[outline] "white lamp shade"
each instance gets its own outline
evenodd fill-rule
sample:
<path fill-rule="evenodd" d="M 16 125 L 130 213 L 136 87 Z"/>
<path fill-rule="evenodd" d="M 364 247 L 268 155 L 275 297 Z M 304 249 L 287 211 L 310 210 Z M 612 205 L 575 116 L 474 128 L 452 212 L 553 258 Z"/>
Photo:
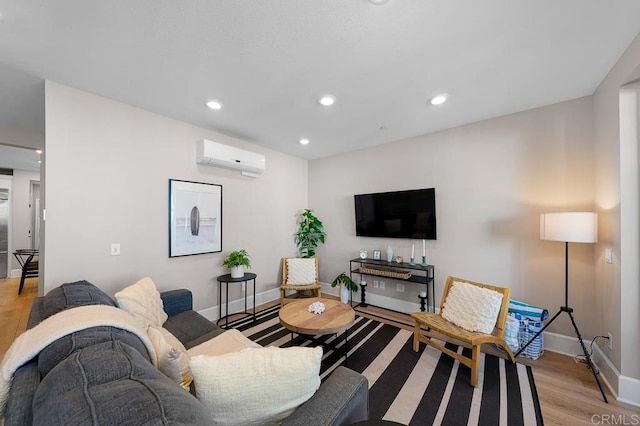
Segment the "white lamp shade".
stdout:
<path fill-rule="evenodd" d="M 548 213 L 540 215 L 540 239 L 545 240 L 566 242 L 589 243 L 593 243 L 597 242 L 597 213 L 589 212 L 562 212 L 560 213 Z"/>

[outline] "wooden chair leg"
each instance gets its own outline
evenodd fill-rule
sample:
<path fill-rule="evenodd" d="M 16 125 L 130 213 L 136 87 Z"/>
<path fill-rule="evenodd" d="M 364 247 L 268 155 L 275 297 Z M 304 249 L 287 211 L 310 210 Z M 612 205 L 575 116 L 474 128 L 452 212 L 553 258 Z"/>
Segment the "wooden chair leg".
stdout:
<path fill-rule="evenodd" d="M 472 348 L 472 352 L 471 373 L 471 379 L 470 381 L 472 386 L 475 387 L 477 386 L 478 376 L 480 357 L 480 346 L 475 344 Z"/>
<path fill-rule="evenodd" d="M 282 289 L 280 291 L 281 294 L 280 299 L 280 303 L 281 309 L 284 305 L 285 291 L 286 290 Z"/>
<path fill-rule="evenodd" d="M 418 352 L 419 348 L 420 326 L 419 322 L 416 319 L 414 328 L 413 345 L 413 350 L 414 352 Z"/>

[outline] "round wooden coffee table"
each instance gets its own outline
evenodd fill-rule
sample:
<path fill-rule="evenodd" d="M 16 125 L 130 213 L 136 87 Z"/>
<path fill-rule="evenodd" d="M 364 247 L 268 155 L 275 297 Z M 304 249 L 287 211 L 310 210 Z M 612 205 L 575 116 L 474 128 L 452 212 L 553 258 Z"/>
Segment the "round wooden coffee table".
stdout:
<path fill-rule="evenodd" d="M 355 322 L 355 313 L 351 306 L 336 300 L 319 298 L 307 298 L 301 300 L 290 302 L 280 309 L 279 318 L 281 323 L 287 330 L 291 331 L 291 341 L 293 345 L 293 333 L 304 335 L 310 339 L 333 349 L 344 353 L 345 357 L 345 365 L 348 358 L 348 328 Z M 334 345 L 316 339 L 312 336 L 317 336 L 342 333 L 340 332 L 344 331 L 344 347 L 341 349 Z M 321 314 L 317 315 L 308 311 L 308 306 L 317 301 L 321 301 L 325 306 L 325 311 Z"/>

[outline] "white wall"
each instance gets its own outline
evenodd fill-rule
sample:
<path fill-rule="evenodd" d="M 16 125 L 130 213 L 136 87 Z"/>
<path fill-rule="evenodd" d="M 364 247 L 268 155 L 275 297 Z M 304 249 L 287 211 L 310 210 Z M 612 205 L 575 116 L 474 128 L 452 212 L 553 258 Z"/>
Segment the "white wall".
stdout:
<path fill-rule="evenodd" d="M 307 206 L 307 161 L 302 160 L 126 105 L 51 82 L 46 82 L 46 140 L 44 178 L 46 197 L 45 258 L 45 292 L 65 282 L 87 279 L 111 294 L 145 276 L 151 276 L 160 289 L 187 288 L 193 291 L 195 308 L 199 310 L 217 305 L 217 276 L 228 271 L 220 265 L 229 251 L 244 248 L 251 254 L 252 271 L 258 275 L 257 288 L 258 293 L 279 287 L 280 257 L 295 254 L 293 239 L 298 211 Z M 170 178 L 221 184 L 223 188 L 223 253 L 168 258 L 168 182 Z M 241 177 L 241 173 L 195 165 L 195 142 L 203 137 L 266 155 L 267 170 L 257 179 Z M 110 256 L 111 242 L 121 243 L 121 256 Z M 240 298 L 238 289 L 231 298 Z"/>
<path fill-rule="evenodd" d="M 593 194 L 591 118 L 591 97 L 575 100 L 333 157 L 309 162 L 309 205 L 324 222 L 328 236 L 327 243 L 318 250 L 321 261 L 321 280 L 328 281 L 348 267 L 347 260 L 358 256 L 359 249 L 383 249 L 390 243 L 398 254 L 409 257 L 412 243 L 416 242 L 416 250 L 421 253 L 421 240 L 397 240 L 356 237 L 353 194 L 434 187 L 436 191 L 438 241 L 427 241 L 427 261 L 435 266 L 437 305 L 440 300 L 445 279 L 449 275 L 510 287 L 514 298 L 545 307 L 553 314 L 564 301 L 564 244 L 539 240 L 539 214 L 544 212 L 593 209 Z M 603 331 L 593 316 L 593 245 L 575 244 L 570 247 L 570 305 L 576 309 L 576 317 L 586 338 Z M 549 330 L 573 336 L 573 330 L 567 315 L 555 321 Z M 412 291 L 415 302 L 418 288 L 412 289 L 407 285 L 406 292 Z M 369 285 L 368 292 L 376 293 Z"/>
<path fill-rule="evenodd" d="M 12 251 L 19 249 L 27 249 L 32 247 L 31 239 L 29 231 L 31 229 L 30 190 L 31 181 L 40 181 L 40 173 L 15 169 L 13 175 L 12 204 L 11 208 L 12 220 L 11 224 L 12 240 Z M 14 256 L 10 256 L 10 270 L 20 270 L 20 266 Z"/>
<path fill-rule="evenodd" d="M 621 86 L 640 77 L 640 36 L 637 36 L 620 59 L 608 74 L 593 95 L 594 113 L 595 172 L 595 201 L 601 217 L 600 239 L 598 245 L 595 273 L 598 284 L 596 293 L 598 302 L 594 315 L 602 319 L 604 331 L 610 331 L 613 336 L 613 351 L 605 347 L 605 352 L 622 375 L 636 380 L 640 380 L 640 364 L 636 361 L 640 348 L 640 334 L 637 329 L 640 322 L 638 278 L 638 252 L 621 252 L 624 244 L 628 249 L 638 242 L 637 225 L 637 206 L 633 204 L 640 189 L 637 181 L 629 180 L 627 174 L 634 171 L 628 168 L 637 167 L 637 159 L 627 157 L 638 149 L 636 145 L 621 146 L 620 113 L 619 115 Z M 602 261 L 605 248 L 613 248 L 613 264 L 609 265 Z M 618 382 L 610 377 L 609 381 L 618 392 Z M 635 402 L 640 404 L 638 397 L 640 385 L 636 385 Z M 625 392 L 621 389 L 620 396 L 626 398 Z M 627 222 L 623 223 L 622 216 Z"/>

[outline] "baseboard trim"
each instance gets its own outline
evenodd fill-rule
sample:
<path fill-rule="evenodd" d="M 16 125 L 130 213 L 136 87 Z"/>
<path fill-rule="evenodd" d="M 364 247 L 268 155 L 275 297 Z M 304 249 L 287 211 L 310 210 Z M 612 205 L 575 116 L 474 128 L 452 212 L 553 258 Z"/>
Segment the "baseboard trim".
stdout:
<path fill-rule="evenodd" d="M 20 269 L 12 269 L 10 272 L 10 278 L 20 278 L 22 273 L 22 270 Z"/>
<path fill-rule="evenodd" d="M 640 380 L 631 377 L 623 376 L 617 369 L 599 345 L 596 342 L 593 346 L 592 362 L 595 363 L 600 372 L 599 377 L 609 389 L 612 393 L 617 401 L 640 407 Z M 567 336 L 555 333 L 544 332 L 544 346 L 545 350 L 571 356 L 580 355 L 584 353 L 576 337 Z M 592 341 L 588 340 L 584 342 L 589 350 Z"/>
<path fill-rule="evenodd" d="M 618 401 L 623 402 L 640 408 L 640 380 L 630 377 L 619 375 L 619 392 Z"/>
<path fill-rule="evenodd" d="M 256 306 L 279 299 L 280 295 L 279 287 L 275 289 L 272 289 L 259 293 L 255 296 Z M 217 305 L 212 307 L 197 311 L 202 315 L 209 320 L 215 322 L 220 318 L 221 306 Z M 229 301 L 228 312 L 233 313 L 239 313 L 244 311 L 244 297 L 238 299 Z M 247 308 L 253 307 L 253 295 L 249 294 L 247 297 Z"/>

